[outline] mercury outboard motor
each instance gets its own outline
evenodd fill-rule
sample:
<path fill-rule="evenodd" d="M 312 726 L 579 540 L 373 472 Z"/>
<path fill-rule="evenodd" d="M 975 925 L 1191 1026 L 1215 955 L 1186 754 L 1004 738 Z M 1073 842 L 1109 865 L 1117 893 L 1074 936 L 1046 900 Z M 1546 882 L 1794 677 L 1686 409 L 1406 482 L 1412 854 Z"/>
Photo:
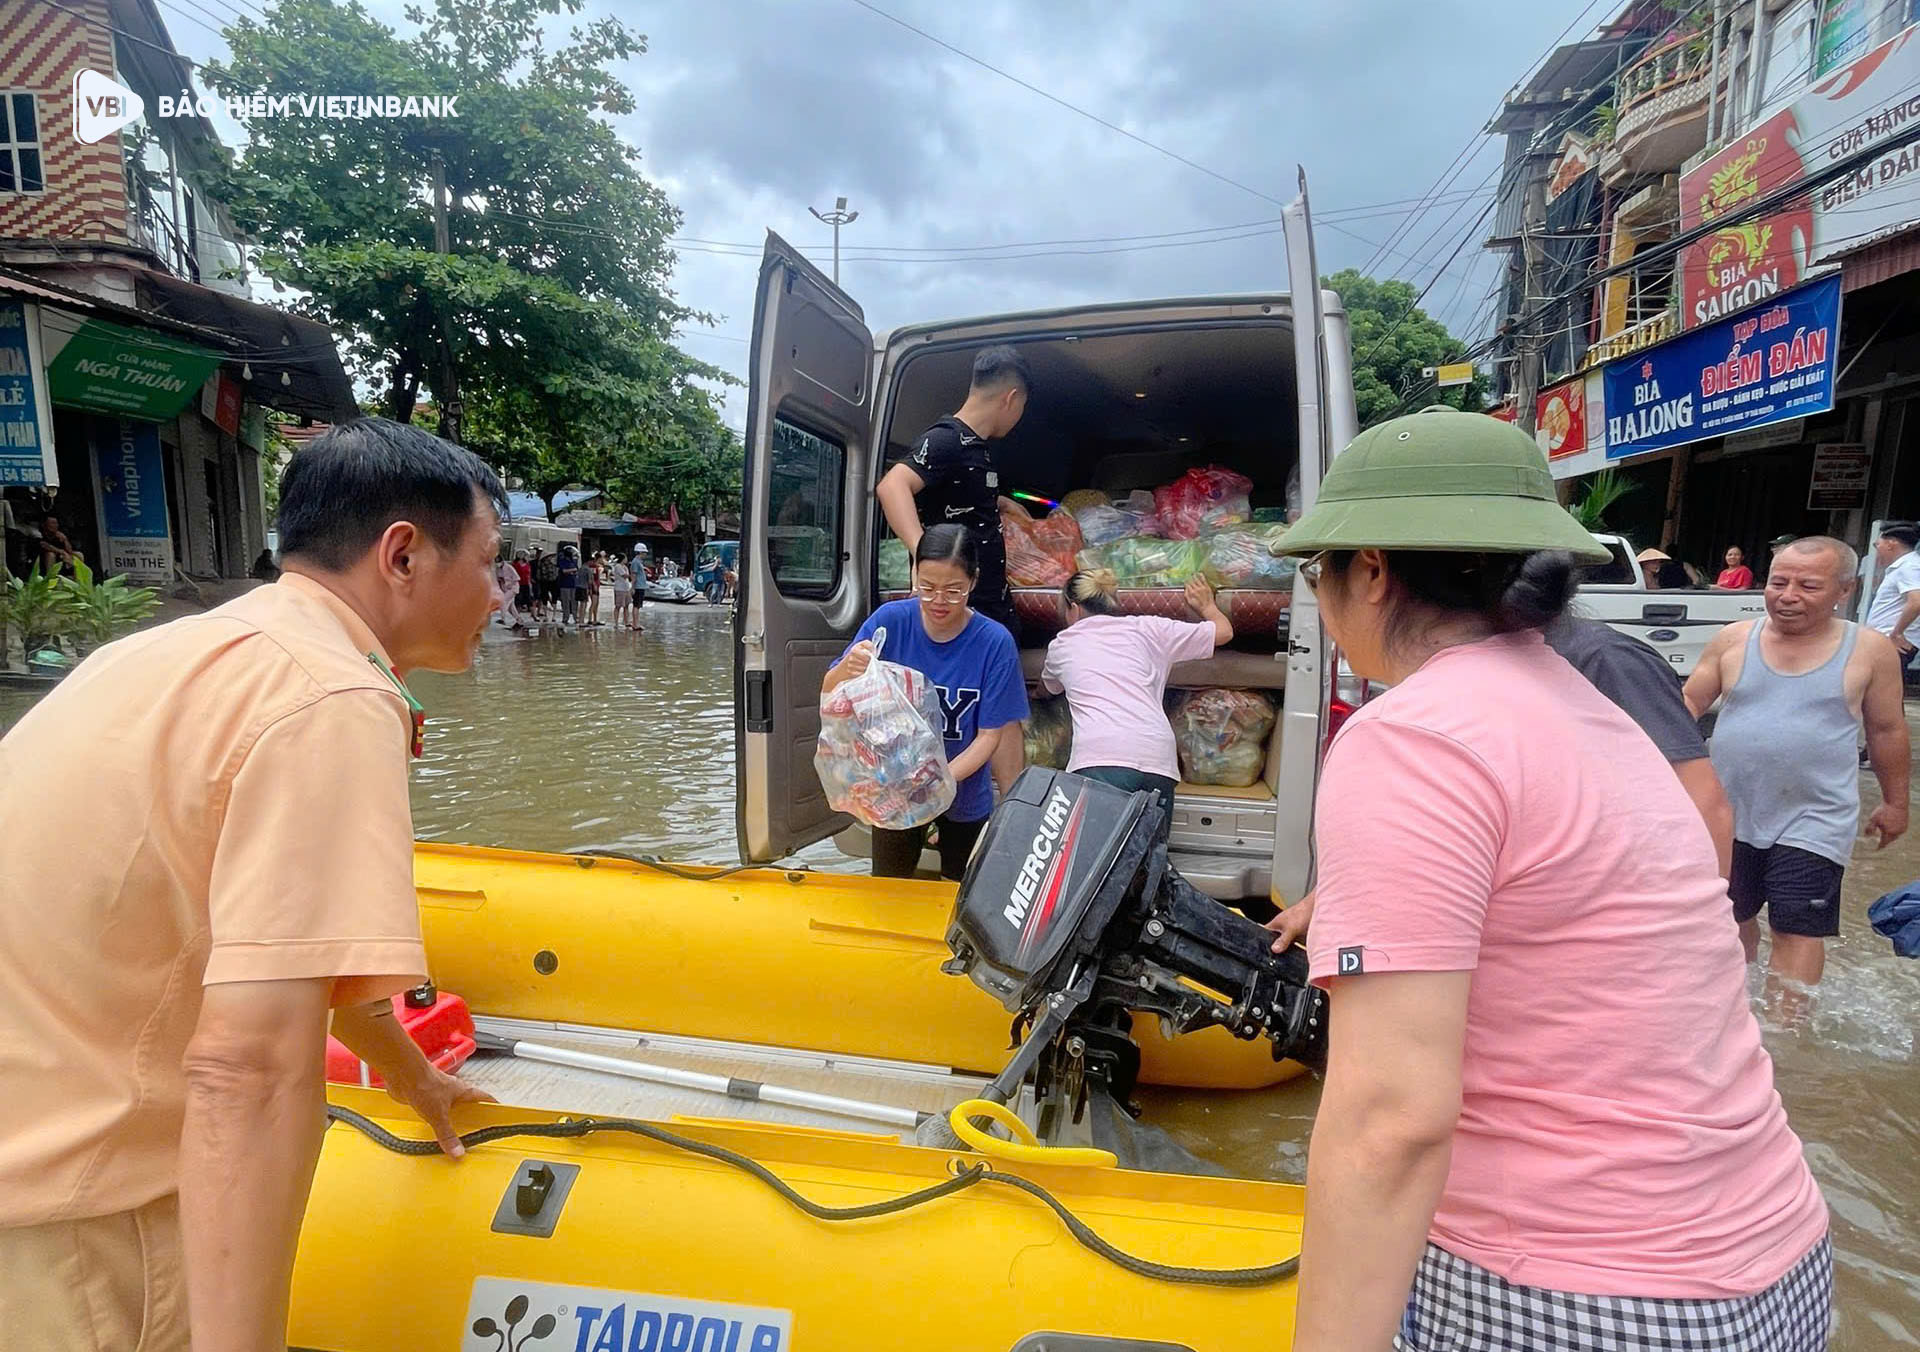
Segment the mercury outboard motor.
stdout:
<path fill-rule="evenodd" d="M 1082 1111 L 1087 1078 L 1124 1104 L 1138 1073 L 1138 1048 L 1131 1038 L 1131 1011 L 1157 1016 L 1173 1035 L 1218 1025 L 1245 1039 L 1270 1038 L 1274 1056 L 1324 1069 L 1327 1027 L 1325 996 L 1307 982 L 1307 959 L 1298 945 L 1274 955 L 1270 931 L 1193 888 L 1170 867 L 1165 848 L 1154 843 L 1162 809 L 1151 792 L 1129 792 L 1080 776 L 1037 767 L 1025 770 L 992 816 L 961 884 L 946 939 L 954 955 L 942 970 L 967 976 L 1015 1015 L 1015 1036 L 1027 1030 L 1018 1052 L 984 1096 L 1005 1102 L 1032 1070 L 1041 1101 Z"/>

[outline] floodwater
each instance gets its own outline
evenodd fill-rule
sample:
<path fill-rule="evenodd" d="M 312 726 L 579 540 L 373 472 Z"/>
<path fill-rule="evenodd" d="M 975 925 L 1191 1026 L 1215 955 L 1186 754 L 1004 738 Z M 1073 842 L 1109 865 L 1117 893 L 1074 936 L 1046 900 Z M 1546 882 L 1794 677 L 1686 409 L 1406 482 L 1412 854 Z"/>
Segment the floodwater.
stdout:
<path fill-rule="evenodd" d="M 730 626 L 723 608 L 647 606 L 642 636 L 603 629 L 515 638 L 496 628 L 470 675 L 417 677 L 412 684 L 428 710 L 427 746 L 412 783 L 416 831 L 422 838 L 553 851 L 609 849 L 703 862 L 735 861 Z M 1844 936 L 1833 944 L 1811 1019 L 1802 1027 L 1765 1027 L 1780 1090 L 1833 1213 L 1841 1349 L 1920 1348 L 1920 1076 L 1914 1041 L 1920 1022 L 1920 962 L 1898 960 L 1863 919 L 1871 899 L 1920 875 L 1920 812 L 1915 831 L 1882 854 L 1862 845 L 1847 878 Z M 1148 1115 L 1196 1151 L 1246 1176 L 1301 1182 L 1317 1090 L 1309 1080 L 1258 1093 L 1145 1092 Z M 801 856 L 817 867 L 858 867 L 824 842 Z M 30 697 L 0 688 L 0 728 L 22 713 Z M 1863 775 L 1863 801 L 1877 804 L 1877 788 Z M 1635 1028 L 1594 1031 L 1631 1040 Z M 1909 706 L 1920 745 L 1920 706 Z"/>
<path fill-rule="evenodd" d="M 416 835 L 422 839 L 555 852 L 612 851 L 707 863 L 737 863 L 730 620 L 727 607 L 647 604 L 641 634 L 602 628 L 562 631 L 549 626 L 531 637 L 513 637 L 496 624 L 471 672 L 456 677 L 422 672 L 408 682 L 428 711 L 425 750 L 414 769 L 412 800 Z M 824 842 L 797 856 L 818 867 L 853 867 L 855 863 Z"/>

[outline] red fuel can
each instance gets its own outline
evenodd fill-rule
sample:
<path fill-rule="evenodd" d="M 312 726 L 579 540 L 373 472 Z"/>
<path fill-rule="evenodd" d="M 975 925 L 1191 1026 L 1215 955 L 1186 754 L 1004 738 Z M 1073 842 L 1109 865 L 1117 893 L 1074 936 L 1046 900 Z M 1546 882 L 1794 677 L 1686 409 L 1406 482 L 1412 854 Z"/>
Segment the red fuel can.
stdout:
<path fill-rule="evenodd" d="M 396 1017 L 425 1055 L 437 1068 L 452 1074 L 475 1052 L 474 1024 L 468 1005 L 461 997 L 437 989 L 430 983 L 392 997 Z M 384 1087 L 384 1080 L 336 1039 L 328 1037 L 326 1077 L 329 1081 L 373 1087 Z"/>

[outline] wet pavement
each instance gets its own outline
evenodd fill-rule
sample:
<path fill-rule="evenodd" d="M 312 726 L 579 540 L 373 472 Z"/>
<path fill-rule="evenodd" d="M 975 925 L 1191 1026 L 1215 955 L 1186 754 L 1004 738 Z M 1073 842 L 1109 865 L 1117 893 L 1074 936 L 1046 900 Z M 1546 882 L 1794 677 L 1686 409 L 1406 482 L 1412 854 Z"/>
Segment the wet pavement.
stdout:
<path fill-rule="evenodd" d="M 730 626 L 723 608 L 647 606 L 642 636 L 602 629 L 516 638 L 496 629 L 470 675 L 419 675 L 412 684 L 428 709 L 427 747 L 412 784 L 415 826 L 421 838 L 555 851 L 610 849 L 695 861 L 732 862 L 736 858 Z M 1897 959 L 1864 920 L 1871 899 L 1920 875 L 1920 811 L 1915 831 L 1882 853 L 1862 844 L 1847 879 L 1842 937 L 1833 944 L 1813 1013 L 1804 1027 L 1766 1027 L 1780 1091 L 1833 1212 L 1841 1349 L 1920 1348 L 1920 1080 L 1913 1051 L 1920 1022 L 1920 963 Z M 1246 1176 L 1301 1181 L 1317 1091 L 1310 1081 L 1257 1093 L 1147 1092 L 1148 1114 L 1195 1150 Z M 20 716 L 33 696 L 0 687 L 0 726 Z M 802 856 L 818 867 L 855 867 L 824 842 Z M 1863 774 L 1863 802 L 1877 804 L 1877 786 Z M 1595 1036 L 1635 1037 L 1634 1028 L 1596 1029 Z M 1920 745 L 1920 705 L 1908 705 Z"/>

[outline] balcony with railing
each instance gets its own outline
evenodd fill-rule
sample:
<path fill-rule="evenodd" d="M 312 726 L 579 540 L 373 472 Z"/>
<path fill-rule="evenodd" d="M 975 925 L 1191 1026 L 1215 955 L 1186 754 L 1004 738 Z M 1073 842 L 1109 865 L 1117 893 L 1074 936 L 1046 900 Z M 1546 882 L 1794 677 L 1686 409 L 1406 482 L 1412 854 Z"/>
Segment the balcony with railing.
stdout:
<path fill-rule="evenodd" d="M 168 272 L 190 281 L 200 281 L 200 267 L 196 252 L 176 229 L 162 204 L 144 191 L 136 191 L 129 203 L 128 226 L 128 242 L 155 255 Z"/>
<path fill-rule="evenodd" d="M 1679 332 L 1677 311 L 1670 308 L 1659 310 L 1588 348 L 1579 368 L 1584 370 L 1613 361 L 1666 340 Z"/>
<path fill-rule="evenodd" d="M 1671 36 L 1655 44 L 1621 72 L 1616 81 L 1612 142 L 1599 160 L 1602 179 L 1612 187 L 1643 175 L 1678 171 L 1686 160 L 1705 146 L 1712 80 L 1709 46 L 1705 33 L 1687 32 Z"/>

